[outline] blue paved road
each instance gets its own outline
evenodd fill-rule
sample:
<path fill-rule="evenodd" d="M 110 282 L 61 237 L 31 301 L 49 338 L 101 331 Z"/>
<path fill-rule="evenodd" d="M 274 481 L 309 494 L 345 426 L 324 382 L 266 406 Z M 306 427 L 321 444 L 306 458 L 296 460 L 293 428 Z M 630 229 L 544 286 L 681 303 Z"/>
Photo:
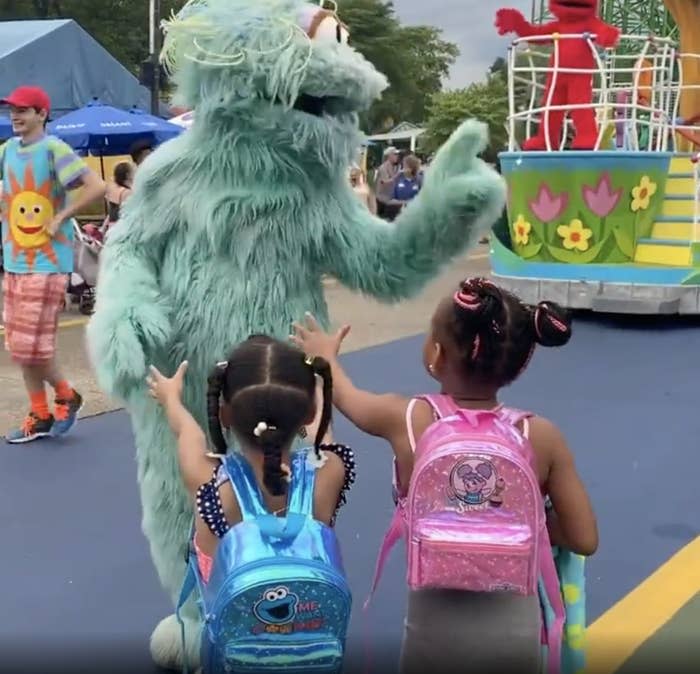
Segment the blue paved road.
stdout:
<path fill-rule="evenodd" d="M 568 436 L 598 512 L 601 532 L 601 549 L 589 566 L 589 618 L 595 619 L 698 533 L 700 502 L 698 494 L 700 411 L 696 390 L 697 354 L 700 349 L 700 327 L 691 323 L 608 323 L 578 320 L 573 341 L 564 349 L 539 351 L 525 375 L 504 396 L 505 402 L 539 411 L 557 421 Z M 60 445 L 47 442 L 24 447 L 3 446 L 0 456 L 0 528 L 4 542 L 0 568 L 0 651 L 5 655 L 29 648 L 25 665 L 45 664 L 47 656 L 63 660 L 70 650 L 89 656 L 85 644 L 94 645 L 94 657 L 129 655 L 137 672 L 148 666 L 147 639 L 154 625 L 170 608 L 158 585 L 140 529 L 140 515 L 131 432 L 126 414 L 114 413 L 84 421 Z M 396 549 L 368 615 L 362 615 L 362 605 L 371 579 L 376 551 L 391 513 L 389 450 L 378 441 L 363 436 L 338 417 L 335 436 L 356 448 L 359 462 L 358 481 L 338 525 L 355 600 L 355 613 L 350 638 L 351 652 L 360 653 L 366 640 L 374 644 L 374 656 L 396 657 L 405 605 L 403 585 L 404 563 Z M 419 365 L 421 339 L 412 338 L 347 355 L 345 362 L 358 384 L 380 391 L 418 392 L 431 386 Z"/>

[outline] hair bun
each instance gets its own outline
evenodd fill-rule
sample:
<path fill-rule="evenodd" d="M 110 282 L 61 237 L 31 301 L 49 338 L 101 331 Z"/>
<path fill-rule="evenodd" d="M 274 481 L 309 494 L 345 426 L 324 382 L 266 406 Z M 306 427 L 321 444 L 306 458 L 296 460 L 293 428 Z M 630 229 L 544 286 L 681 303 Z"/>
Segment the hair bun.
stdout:
<path fill-rule="evenodd" d="M 571 325 L 568 313 L 561 307 L 553 302 L 545 301 L 538 304 L 532 314 L 533 330 L 538 344 L 547 347 L 564 346 L 569 340 L 572 334 Z"/>
<path fill-rule="evenodd" d="M 481 278 L 471 278 L 463 281 L 453 297 L 455 305 L 459 308 L 472 314 L 478 323 L 490 325 L 500 317 L 503 304 L 501 290 L 488 280 Z"/>

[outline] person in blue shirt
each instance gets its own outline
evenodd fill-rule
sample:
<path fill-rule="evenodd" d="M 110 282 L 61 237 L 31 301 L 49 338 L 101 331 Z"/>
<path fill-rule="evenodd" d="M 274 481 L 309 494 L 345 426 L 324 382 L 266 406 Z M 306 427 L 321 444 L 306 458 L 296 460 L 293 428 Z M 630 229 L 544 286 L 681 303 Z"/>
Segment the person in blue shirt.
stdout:
<path fill-rule="evenodd" d="M 404 158 L 403 165 L 403 169 L 395 181 L 392 199 L 392 203 L 398 205 L 403 206 L 416 196 L 419 192 L 422 186 L 422 176 L 420 162 L 415 155 L 408 155 Z"/>

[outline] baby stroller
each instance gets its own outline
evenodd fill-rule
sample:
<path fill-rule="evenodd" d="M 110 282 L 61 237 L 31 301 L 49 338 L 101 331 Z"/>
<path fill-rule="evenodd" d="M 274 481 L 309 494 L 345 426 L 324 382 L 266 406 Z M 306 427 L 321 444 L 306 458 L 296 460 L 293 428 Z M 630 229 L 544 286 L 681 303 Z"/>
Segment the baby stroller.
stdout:
<path fill-rule="evenodd" d="M 94 309 L 95 295 L 95 288 L 97 283 L 99 256 L 103 246 L 102 238 L 100 229 L 93 226 L 84 230 L 79 226 L 77 222 L 73 220 L 74 236 L 74 273 L 71 277 L 68 291 L 78 303 L 80 312 L 85 315 L 91 315 Z"/>

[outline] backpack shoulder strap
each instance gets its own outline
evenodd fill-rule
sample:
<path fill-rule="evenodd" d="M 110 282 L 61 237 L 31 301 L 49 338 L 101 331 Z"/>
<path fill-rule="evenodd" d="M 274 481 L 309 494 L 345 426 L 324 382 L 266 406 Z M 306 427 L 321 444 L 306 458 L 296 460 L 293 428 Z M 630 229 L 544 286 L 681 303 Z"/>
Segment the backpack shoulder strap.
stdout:
<path fill-rule="evenodd" d="M 459 408 L 454 402 L 450 396 L 439 394 L 425 394 L 417 397 L 417 399 L 425 400 L 433 409 L 439 418 L 443 418 L 456 412 Z"/>
<path fill-rule="evenodd" d="M 197 574 L 196 559 L 190 558 L 187 564 L 187 568 L 178 600 L 176 608 L 176 618 L 180 627 L 180 636 L 183 652 L 187 653 L 186 646 L 186 636 L 185 623 L 181 614 L 182 609 L 197 586 Z M 189 674 L 188 670 L 187 657 L 183 664 L 183 674 Z"/>
<path fill-rule="evenodd" d="M 370 592 L 364 604 L 364 611 L 368 609 L 373 595 L 377 587 L 387 560 L 391 551 L 403 536 L 406 530 L 406 517 L 404 509 L 404 505 L 401 501 L 395 509 L 388 529 L 385 535 L 380 548 L 376 562 L 374 575 L 371 587 Z"/>
<path fill-rule="evenodd" d="M 224 469 L 228 475 L 230 484 L 237 498 L 243 521 L 250 520 L 268 514 L 263 504 L 261 493 L 252 470 L 246 459 L 233 451 L 225 456 L 223 463 Z"/>
<path fill-rule="evenodd" d="M 514 408 L 503 406 L 498 411 L 498 415 L 501 420 L 507 424 L 515 428 L 525 439 L 529 441 L 530 430 L 529 421 L 534 415 L 533 413 Z M 522 429 L 518 427 L 522 424 Z"/>
<path fill-rule="evenodd" d="M 313 501 L 316 472 L 316 467 L 312 465 L 307 460 L 309 453 L 314 450 L 307 449 L 297 450 L 293 458 L 291 468 L 292 476 L 288 501 L 287 515 L 294 513 L 309 517 L 313 517 Z"/>
<path fill-rule="evenodd" d="M 516 427 L 521 422 L 533 416 L 533 413 L 510 407 L 502 406 L 498 412 L 500 418 L 504 421 Z"/>

